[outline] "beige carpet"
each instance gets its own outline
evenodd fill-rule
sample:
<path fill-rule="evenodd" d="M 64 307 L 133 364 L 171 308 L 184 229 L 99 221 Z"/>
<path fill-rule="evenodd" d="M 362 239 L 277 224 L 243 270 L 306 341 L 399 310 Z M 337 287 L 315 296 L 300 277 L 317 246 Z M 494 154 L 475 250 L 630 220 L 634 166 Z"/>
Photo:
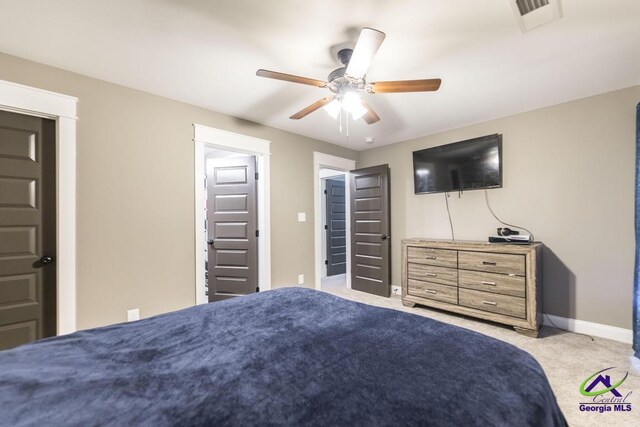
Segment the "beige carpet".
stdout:
<path fill-rule="evenodd" d="M 640 360 L 633 357 L 631 346 L 615 341 L 594 337 L 593 341 L 588 337 L 544 326 L 538 339 L 528 338 L 518 334 L 508 327 L 455 315 L 450 315 L 440 311 L 416 306 L 413 310 L 403 306 L 399 297 L 384 298 L 352 290 L 346 288 L 344 274 L 323 279 L 322 290 L 347 299 L 377 306 L 409 312 L 475 331 L 515 345 L 535 357 L 544 369 L 561 408 L 570 425 L 575 426 L 640 426 Z M 623 396 L 632 391 L 628 401 L 632 403 L 632 411 L 627 413 L 615 412 L 601 413 L 579 412 L 579 403 L 590 400 L 579 393 L 580 383 L 593 373 L 608 367 L 615 367 L 629 372 L 627 380 L 617 389 Z M 618 381 L 617 377 L 612 377 L 612 381 Z"/>

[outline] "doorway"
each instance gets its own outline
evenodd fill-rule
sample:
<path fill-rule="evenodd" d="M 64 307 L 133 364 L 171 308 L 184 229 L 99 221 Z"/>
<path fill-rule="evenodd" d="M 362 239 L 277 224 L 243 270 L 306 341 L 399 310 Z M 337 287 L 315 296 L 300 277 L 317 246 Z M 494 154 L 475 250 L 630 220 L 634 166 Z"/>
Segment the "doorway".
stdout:
<path fill-rule="evenodd" d="M 0 110 L 19 113 L 29 116 L 42 117 L 55 121 L 56 129 L 55 135 L 56 151 L 56 238 L 57 242 L 56 277 L 56 332 L 58 336 L 76 331 L 76 140 L 77 98 L 62 94 L 0 80 Z"/>
<path fill-rule="evenodd" d="M 350 265 L 350 207 L 348 202 L 349 198 L 349 171 L 355 169 L 355 161 L 318 152 L 314 152 L 314 216 L 315 262 L 315 286 L 316 290 L 337 291 L 351 288 Z M 338 218 L 338 222 L 344 218 L 344 247 L 340 238 L 340 232 L 336 232 L 338 238 L 333 242 L 336 249 L 334 253 L 337 267 L 344 258 L 344 274 L 336 270 L 336 274 L 328 274 L 329 255 L 328 250 L 330 246 L 328 232 L 330 227 L 327 223 L 327 199 L 324 191 L 327 185 L 327 179 L 344 183 L 344 213 L 342 217 Z M 336 210 L 340 210 L 339 206 Z"/>
<path fill-rule="evenodd" d="M 322 291 L 324 286 L 330 291 L 340 291 L 344 289 L 352 289 L 386 297 L 390 297 L 391 277 L 390 218 L 390 205 L 389 168 L 386 164 L 360 169 L 355 169 L 355 161 L 321 153 L 314 152 L 315 279 L 315 288 Z M 345 194 L 346 276 L 344 282 L 340 281 L 337 276 L 327 276 L 325 268 L 326 247 L 322 245 L 326 238 L 323 211 L 326 207 L 323 203 L 324 194 L 323 179 L 340 173 L 344 174 L 345 186 Z"/>
<path fill-rule="evenodd" d="M 270 175 L 270 142 L 265 140 L 196 124 L 194 124 L 194 149 L 195 232 L 195 304 L 204 304 L 209 302 L 208 284 L 213 285 L 211 274 L 207 274 L 207 269 L 214 268 L 215 262 L 209 265 L 209 243 L 207 213 L 207 184 L 206 159 L 207 153 L 214 158 L 225 159 L 235 162 L 239 159 L 253 157 L 255 167 L 255 185 L 257 218 L 256 219 L 257 227 L 247 225 L 247 233 L 253 232 L 257 254 L 257 282 L 245 281 L 245 277 L 224 274 L 234 269 L 229 264 L 246 262 L 242 251 L 249 250 L 237 247 L 221 247 L 224 259 L 220 263 L 227 265 L 221 270 L 225 283 L 220 282 L 221 289 L 232 295 L 241 295 L 255 283 L 254 291 L 271 290 L 270 271 L 270 193 L 269 189 Z M 227 204 L 227 213 L 238 214 L 240 210 L 232 210 L 238 208 Z M 235 172 L 226 175 L 226 179 L 237 177 L 239 171 L 230 165 Z M 235 245 L 233 236 L 227 235 L 227 241 L 219 243 Z M 224 299 L 224 292 L 217 291 L 213 294 L 220 294 L 218 299 Z M 239 232 L 237 226 L 234 231 L 228 228 L 224 232 Z M 246 169 L 246 176 L 250 177 L 251 173 Z M 216 238 L 213 243 L 216 247 Z M 234 220 L 227 222 L 233 224 Z"/>
<path fill-rule="evenodd" d="M 326 291 L 331 290 L 335 291 L 347 287 L 346 278 L 346 224 L 348 219 L 346 209 L 346 194 L 345 183 L 347 173 L 323 167 L 320 171 L 321 187 L 321 198 L 322 232 L 324 236 L 322 240 L 322 251 L 324 257 L 321 281 L 321 288 Z"/>
<path fill-rule="evenodd" d="M 259 236 L 257 224 L 257 187 L 256 160 L 255 156 L 209 147 L 205 147 L 206 192 L 207 196 L 206 207 L 207 213 L 205 225 L 205 233 L 207 237 L 207 248 L 205 280 L 206 292 L 209 302 L 214 302 L 259 291 L 258 276 L 258 260 L 257 241 Z"/>
<path fill-rule="evenodd" d="M 0 199 L 0 351 L 56 335 L 56 174 L 56 124 L 53 120 L 4 111 L 0 111 Z"/>

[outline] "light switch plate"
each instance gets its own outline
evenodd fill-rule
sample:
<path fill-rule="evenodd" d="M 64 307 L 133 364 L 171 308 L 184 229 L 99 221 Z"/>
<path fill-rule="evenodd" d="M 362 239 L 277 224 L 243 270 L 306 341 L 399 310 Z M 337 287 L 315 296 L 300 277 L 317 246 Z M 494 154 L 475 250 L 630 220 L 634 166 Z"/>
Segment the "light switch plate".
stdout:
<path fill-rule="evenodd" d="M 298 212 L 298 222 L 306 222 L 306 213 L 304 212 Z"/>
<path fill-rule="evenodd" d="M 300 274 L 299 276 L 298 274 L 298 284 L 304 284 L 304 274 Z"/>

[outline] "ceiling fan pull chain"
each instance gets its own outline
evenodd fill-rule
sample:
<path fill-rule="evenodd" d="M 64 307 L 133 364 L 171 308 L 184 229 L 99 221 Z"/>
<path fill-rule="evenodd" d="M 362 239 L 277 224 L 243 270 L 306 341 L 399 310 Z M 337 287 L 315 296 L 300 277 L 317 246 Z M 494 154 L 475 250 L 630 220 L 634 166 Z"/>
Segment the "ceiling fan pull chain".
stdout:
<path fill-rule="evenodd" d="M 346 115 L 346 142 L 348 146 L 349 144 L 349 113 L 347 110 Z"/>
<path fill-rule="evenodd" d="M 345 118 L 346 126 L 346 132 L 347 142 L 348 144 L 349 132 L 349 113 L 347 110 L 346 115 L 346 120 Z"/>

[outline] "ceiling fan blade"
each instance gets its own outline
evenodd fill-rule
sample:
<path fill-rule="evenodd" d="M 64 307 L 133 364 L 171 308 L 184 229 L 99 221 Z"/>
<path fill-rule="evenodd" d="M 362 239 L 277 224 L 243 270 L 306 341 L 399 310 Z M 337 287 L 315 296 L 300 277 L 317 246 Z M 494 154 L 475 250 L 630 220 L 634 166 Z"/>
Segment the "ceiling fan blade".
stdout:
<path fill-rule="evenodd" d="M 421 80 L 390 81 L 370 83 L 372 93 L 388 93 L 409 92 L 436 91 L 440 87 L 441 79 L 425 79 Z"/>
<path fill-rule="evenodd" d="M 363 114 L 363 118 L 367 123 L 368 124 L 372 124 L 377 122 L 381 119 L 380 118 L 377 114 L 367 102 L 366 100 L 362 99 L 362 105 L 367 109 L 367 113 Z"/>
<path fill-rule="evenodd" d="M 319 80 L 304 77 L 283 73 L 268 70 L 260 69 L 256 72 L 257 76 L 269 78 L 291 82 L 319 87 L 326 87 L 326 82 Z"/>
<path fill-rule="evenodd" d="M 363 28 L 361 31 L 350 59 L 345 73 L 349 76 L 356 79 L 360 79 L 364 77 L 375 55 L 386 36 L 384 32 L 369 28 Z"/>
<path fill-rule="evenodd" d="M 327 104 L 331 102 L 335 97 L 335 95 L 330 95 L 312 104 L 296 113 L 289 118 L 291 119 L 298 120 L 317 110 Z"/>

